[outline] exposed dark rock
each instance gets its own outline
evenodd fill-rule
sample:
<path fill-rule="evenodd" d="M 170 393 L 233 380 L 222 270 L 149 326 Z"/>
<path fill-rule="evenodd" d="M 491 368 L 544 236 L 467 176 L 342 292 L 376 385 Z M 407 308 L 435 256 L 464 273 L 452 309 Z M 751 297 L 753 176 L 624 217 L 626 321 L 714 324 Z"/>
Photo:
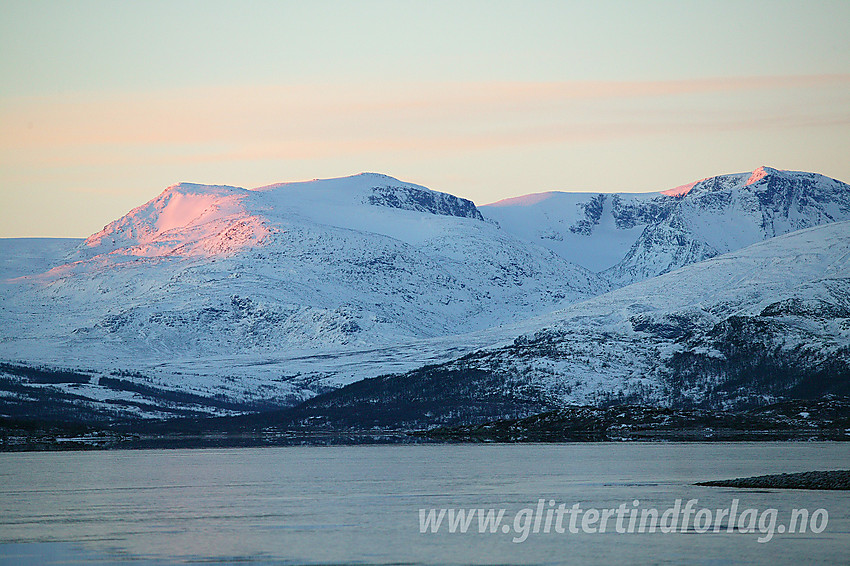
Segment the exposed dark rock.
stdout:
<path fill-rule="evenodd" d="M 799 473 L 768 475 L 728 480 L 721 480 L 702 482 L 695 484 L 703 486 L 747 488 L 792 489 L 827 490 L 850 490 L 850 470 L 838 470 L 834 471 L 816 471 Z"/>
<path fill-rule="evenodd" d="M 589 201 L 580 205 L 583 209 L 585 217 L 579 220 L 569 228 L 571 232 L 585 235 L 589 235 L 593 232 L 593 228 L 598 225 L 602 216 L 604 205 L 607 195 L 603 194 L 598 194 L 590 199 Z"/>
<path fill-rule="evenodd" d="M 482 216 L 472 201 L 444 193 L 408 187 L 397 186 L 379 187 L 372 188 L 372 194 L 367 198 L 370 205 L 381 206 L 430 213 L 440 215 L 472 218 L 484 221 Z"/>

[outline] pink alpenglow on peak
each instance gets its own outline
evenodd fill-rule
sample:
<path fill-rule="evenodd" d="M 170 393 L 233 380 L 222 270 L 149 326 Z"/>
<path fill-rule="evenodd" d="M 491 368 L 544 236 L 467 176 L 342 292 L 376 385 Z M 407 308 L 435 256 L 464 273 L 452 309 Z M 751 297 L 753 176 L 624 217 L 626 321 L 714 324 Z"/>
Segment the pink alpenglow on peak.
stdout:
<path fill-rule="evenodd" d="M 707 178 L 696 181 L 671 189 L 662 192 L 659 194 L 675 197 L 681 197 L 686 195 L 698 184 L 704 181 L 709 180 Z M 778 170 L 769 167 L 763 166 L 753 171 L 751 175 L 746 182 L 744 186 L 749 186 L 759 181 L 767 176 L 778 172 Z"/>
<path fill-rule="evenodd" d="M 187 256 L 208 256 L 225 255 L 259 244 L 270 232 L 264 218 L 250 213 L 244 202 L 251 192 L 241 188 L 226 186 L 211 186 L 182 183 L 168 188 L 157 197 L 108 225 L 102 230 L 86 239 L 83 254 L 89 257 L 105 254 L 142 257 Z"/>
<path fill-rule="evenodd" d="M 697 181 L 696 181 L 683 185 L 665 191 L 661 191 L 662 195 L 674 197 L 681 197 L 687 194 L 699 183 L 707 179 L 702 179 Z"/>
<path fill-rule="evenodd" d="M 768 175 L 777 172 L 777 170 L 764 166 L 762 166 L 753 171 L 752 174 L 746 182 L 745 186 L 751 185 L 759 181 Z"/>

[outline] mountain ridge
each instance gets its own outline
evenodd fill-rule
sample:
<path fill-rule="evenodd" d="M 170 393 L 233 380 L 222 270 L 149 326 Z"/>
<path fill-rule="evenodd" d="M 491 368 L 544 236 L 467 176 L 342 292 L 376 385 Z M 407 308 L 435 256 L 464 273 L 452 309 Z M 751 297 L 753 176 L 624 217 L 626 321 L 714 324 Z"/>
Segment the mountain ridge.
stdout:
<path fill-rule="evenodd" d="M 414 371 L 357 382 L 306 401 L 297 410 L 298 419 L 334 428 L 382 426 L 394 429 L 415 429 L 519 418 L 567 407 L 636 405 L 721 411 L 753 407 L 788 399 L 818 399 L 825 395 L 850 395 L 850 221 L 810 228 L 778 237 L 571 305 L 540 318 L 537 329 L 518 337 L 511 344 L 477 350 L 449 362 L 425 366 Z"/>
<path fill-rule="evenodd" d="M 173 399 L 218 399 L 199 411 L 221 412 L 223 398 L 233 407 L 287 406 L 369 377 L 409 374 L 422 367 L 451 368 L 458 359 L 486 361 L 449 373 L 479 391 L 483 382 L 496 386 L 511 370 L 505 408 L 520 390 L 560 401 L 599 402 L 642 396 L 653 402 L 728 404 L 757 395 L 757 389 L 705 388 L 719 376 L 743 372 L 729 345 L 752 341 L 760 375 L 778 371 L 779 392 L 809 365 L 825 368 L 824 354 L 837 353 L 840 365 L 822 371 L 842 372 L 844 302 L 845 277 L 802 279 L 793 258 L 807 258 L 823 241 L 788 247 L 785 231 L 840 220 L 850 214 L 848 185 L 818 175 L 762 168 L 754 172 L 720 176 L 693 183 L 673 196 L 540 193 L 481 211 L 470 201 L 378 174 L 270 185 L 256 189 L 183 183 L 172 186 L 80 244 L 62 264 L 42 273 L 24 273 L 26 261 L 11 260 L 4 268 L 21 276 L 0 282 L 0 362 L 84 371 L 90 381 L 26 384 L 27 369 L 5 375 L 8 399 L 35 394 L 28 387 L 53 388 L 68 396 L 154 416 L 175 409 Z M 596 242 L 581 253 L 622 268 L 594 271 L 566 260 L 557 250 L 539 243 L 541 232 L 565 251 L 576 243 Z M 497 223 L 492 210 L 515 212 L 519 204 L 547 213 L 531 223 L 526 216 L 516 226 L 534 228 L 529 234 Z M 688 287 L 707 266 L 728 265 L 729 282 L 715 276 L 717 292 Z M 757 266 L 736 251 L 769 241 L 777 257 Z M 28 253 L 44 266 L 50 255 L 25 242 L 0 241 L 10 257 Z M 730 312 L 727 306 L 772 293 L 778 284 L 784 294 L 745 312 Z M 842 247 L 849 227 L 844 222 L 816 233 Z M 762 289 L 747 284 L 754 269 L 774 274 Z M 570 319 L 574 334 L 555 324 L 564 312 L 586 312 Z M 814 346 L 787 353 L 782 340 L 799 343 L 806 337 Z M 635 296 L 617 313 L 609 307 L 634 293 L 658 295 L 651 299 Z M 761 351 L 768 347 L 784 352 L 777 363 Z M 798 243 L 808 231 L 795 230 Z M 500 358 L 493 351 L 517 352 Z M 651 306 L 659 299 L 670 309 Z M 799 291 L 787 286 L 799 278 Z M 649 362 L 663 358 L 664 368 Z M 659 350 L 648 358 L 647 346 Z"/>
<path fill-rule="evenodd" d="M 750 173 L 739 173 L 708 178 L 666 191 L 651 193 L 541 193 L 508 199 L 480 207 L 484 216 L 518 237 L 550 249 L 567 259 L 601 275 L 615 286 L 622 286 L 665 273 L 683 266 L 741 248 L 761 240 L 823 223 L 850 219 L 850 185 L 815 173 L 785 171 L 763 166 Z"/>
<path fill-rule="evenodd" d="M 146 375 L 145 387 L 186 390 L 201 395 L 222 395 L 247 401 L 287 403 L 368 375 L 445 359 L 457 350 L 446 337 L 498 327 L 604 291 L 607 285 L 587 270 L 572 265 L 546 249 L 531 246 L 483 221 L 472 202 L 383 176 L 362 176 L 271 186 L 256 190 L 188 184 L 175 185 L 111 224 L 82 244 L 67 262 L 44 273 L 4 283 L 0 357 L 10 362 L 85 367 L 110 380 L 113 372 Z M 352 351 L 363 361 L 345 361 Z"/>

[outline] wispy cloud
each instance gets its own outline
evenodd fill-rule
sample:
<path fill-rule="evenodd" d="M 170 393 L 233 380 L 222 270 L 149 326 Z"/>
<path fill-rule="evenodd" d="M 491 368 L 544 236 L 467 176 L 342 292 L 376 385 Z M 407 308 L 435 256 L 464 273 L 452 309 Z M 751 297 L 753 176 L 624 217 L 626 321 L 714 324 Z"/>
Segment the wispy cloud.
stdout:
<path fill-rule="evenodd" d="M 297 159 L 388 152 L 484 150 L 495 147 L 559 143 L 589 143 L 632 136 L 698 133 L 702 131 L 739 131 L 757 128 L 788 128 L 838 125 L 850 123 L 850 75 L 724 78 L 674 81 L 509 83 L 505 82 L 398 84 L 329 84 L 188 89 L 105 95 L 0 99 L 0 150 L 7 162 L 53 165 L 135 162 L 170 163 L 227 160 Z"/>

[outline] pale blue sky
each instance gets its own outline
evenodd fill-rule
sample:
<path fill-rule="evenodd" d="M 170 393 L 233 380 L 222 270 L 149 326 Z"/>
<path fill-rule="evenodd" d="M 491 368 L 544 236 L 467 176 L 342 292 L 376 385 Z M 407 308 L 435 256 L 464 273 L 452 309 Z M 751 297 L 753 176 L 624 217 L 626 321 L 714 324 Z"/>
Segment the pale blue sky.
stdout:
<path fill-rule="evenodd" d="M 750 170 L 764 164 L 780 168 L 813 170 L 850 182 L 850 2 L 686 2 L 455 2 L 83 2 L 3 2 L 0 7 L 0 183 L 3 196 L 0 236 L 85 236 L 175 182 L 188 181 L 257 186 L 273 182 L 377 171 L 484 202 L 542 190 L 661 190 L 709 175 Z"/>

